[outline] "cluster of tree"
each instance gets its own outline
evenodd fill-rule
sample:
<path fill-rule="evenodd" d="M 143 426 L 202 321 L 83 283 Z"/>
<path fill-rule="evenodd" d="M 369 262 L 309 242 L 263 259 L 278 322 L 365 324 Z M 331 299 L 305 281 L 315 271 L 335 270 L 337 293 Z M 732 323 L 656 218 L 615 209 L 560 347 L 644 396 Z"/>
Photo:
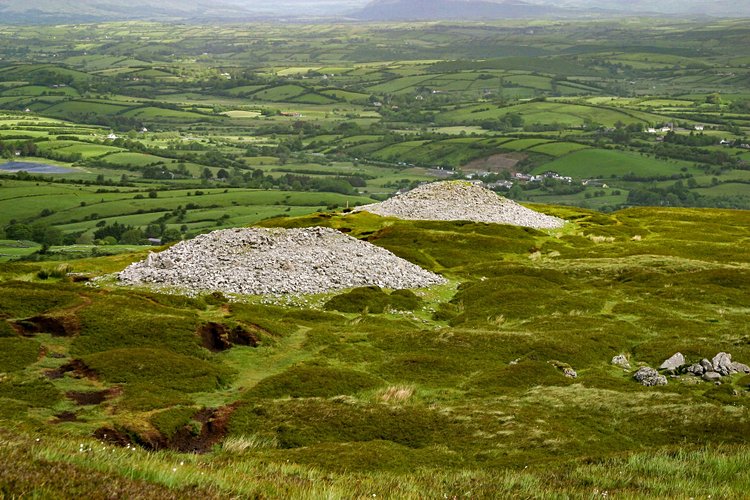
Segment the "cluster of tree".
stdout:
<path fill-rule="evenodd" d="M 144 229 L 122 224 L 115 222 L 109 225 L 105 223 L 95 231 L 93 236 L 96 241 L 102 244 L 127 244 L 131 245 L 140 244 L 149 244 L 149 238 L 159 239 L 163 243 L 167 243 L 182 240 L 182 234 L 179 230 L 172 228 L 168 228 L 162 219 L 157 222 L 150 224 Z"/>
<path fill-rule="evenodd" d="M 556 131 L 565 130 L 569 128 L 569 126 L 564 124 L 555 122 L 546 124 L 538 123 L 527 124 L 523 126 L 523 130 L 527 132 L 551 132 Z"/>
<path fill-rule="evenodd" d="M 556 195 L 570 195 L 579 193 L 585 190 L 585 186 L 579 183 L 570 183 L 564 182 L 558 179 L 550 178 L 545 178 L 541 184 L 540 191 L 547 192 Z"/>
<path fill-rule="evenodd" d="M 694 147 L 709 146 L 719 143 L 715 137 L 704 135 L 703 133 L 695 134 L 692 131 L 689 135 L 677 134 L 673 131 L 669 131 L 664 137 L 664 142 L 668 143 Z"/>
<path fill-rule="evenodd" d="M 657 187 L 641 187 L 633 189 L 628 193 L 627 203 L 633 205 L 654 206 L 689 207 L 702 206 L 706 206 L 702 196 L 688 189 L 681 181 L 678 181 L 670 186 L 665 188 Z"/>
<path fill-rule="evenodd" d="M 301 191 L 333 192 L 343 194 L 355 194 L 355 184 L 361 185 L 366 184 L 364 179 L 356 177 L 315 177 L 287 174 L 274 181 L 277 187 L 284 190 Z"/>
<path fill-rule="evenodd" d="M 509 113 L 500 118 L 484 120 L 479 123 L 482 128 L 486 130 L 499 131 L 507 131 L 519 128 L 524 126 L 524 121 L 522 116 L 518 113 Z"/>
<path fill-rule="evenodd" d="M 616 144 L 630 144 L 633 134 L 638 134 L 643 132 L 643 124 L 636 122 L 630 123 L 626 125 L 623 122 L 619 121 L 615 124 L 614 130 L 608 130 L 603 134 L 608 137 Z"/>
<path fill-rule="evenodd" d="M 679 159 L 693 162 L 706 163 L 716 165 L 720 165 L 734 163 L 734 159 L 725 151 L 718 151 L 689 146 L 666 142 L 662 142 L 653 147 L 653 153 L 658 157 Z"/>
<path fill-rule="evenodd" d="M 9 159 L 15 156 L 16 152 L 20 152 L 21 156 L 38 156 L 38 149 L 35 143 L 31 140 L 11 142 L 12 141 L 0 141 L 0 157 L 8 158 Z"/>
<path fill-rule="evenodd" d="M 32 225 L 11 221 L 11 224 L 4 229 L 6 239 L 28 241 L 32 241 L 47 246 L 68 244 L 64 237 L 63 233 L 60 229 L 42 222 L 38 222 Z"/>
<path fill-rule="evenodd" d="M 156 163 L 158 164 L 146 166 L 142 170 L 142 176 L 147 179 L 168 180 L 179 178 L 191 178 L 192 176 L 188 170 L 184 163 L 179 163 L 175 170 L 171 170 L 164 164 Z"/>

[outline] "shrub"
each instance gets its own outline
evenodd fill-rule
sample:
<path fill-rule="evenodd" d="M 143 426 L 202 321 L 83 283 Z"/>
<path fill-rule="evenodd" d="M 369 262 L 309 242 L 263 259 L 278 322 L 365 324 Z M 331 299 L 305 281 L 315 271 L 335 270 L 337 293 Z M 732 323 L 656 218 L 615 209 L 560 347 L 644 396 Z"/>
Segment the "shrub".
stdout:
<path fill-rule="evenodd" d="M 388 309 L 392 309 L 404 311 L 412 311 L 422 306 L 422 300 L 409 290 L 397 290 L 391 293 L 390 295 L 377 286 L 364 287 L 356 288 L 348 292 L 340 294 L 330 299 L 324 306 L 326 310 L 335 310 L 348 313 L 360 313 L 366 310 L 371 313 L 379 314 L 384 312 Z"/>
<path fill-rule="evenodd" d="M 79 312 L 81 323 L 81 334 L 72 342 L 71 351 L 74 355 L 81 355 L 121 348 L 158 348 L 188 355 L 199 356 L 203 354 L 198 337 L 194 334 L 198 325 L 197 317 L 194 311 L 158 305 L 144 297 L 117 295 L 112 294 L 98 297 L 95 303 Z"/>
<path fill-rule="evenodd" d="M 264 379 L 247 393 L 247 397 L 280 398 L 289 396 L 294 398 L 303 397 L 329 397 L 339 395 L 348 395 L 378 386 L 381 381 L 377 378 L 365 373 L 349 369 L 335 368 L 325 366 L 301 365 L 289 369 L 282 373 Z"/>
<path fill-rule="evenodd" d="M 536 386 L 558 386 L 569 385 L 574 382 L 565 376 L 549 362 L 524 360 L 512 365 L 508 365 L 492 370 L 486 371 L 471 380 L 468 386 L 470 396 L 486 396 L 506 393 L 510 390 L 524 390 Z"/>
<path fill-rule="evenodd" d="M 44 379 L 24 380 L 11 378 L 0 384 L 0 398 L 4 398 L 11 399 L 27 403 L 31 406 L 40 407 L 51 407 L 61 399 L 61 393 L 57 390 L 53 384 Z"/>
<path fill-rule="evenodd" d="M 421 298 L 416 295 L 413 291 L 406 289 L 394 290 L 390 295 L 390 305 L 392 309 L 403 311 L 413 311 L 421 308 L 423 302 Z"/>
<path fill-rule="evenodd" d="M 229 429 L 231 435 L 246 435 L 261 431 L 263 435 L 275 438 L 281 448 L 299 448 L 327 442 L 356 442 L 389 441 L 411 448 L 421 448 L 437 442 L 459 442 L 469 438 L 468 431 L 455 423 L 451 417 L 421 406 L 414 405 L 399 407 L 380 404 L 362 405 L 333 401 L 308 400 L 300 401 L 292 400 L 261 405 L 248 402 L 237 409 L 230 419 Z"/>
<path fill-rule="evenodd" d="M 383 313 L 390 303 L 388 294 L 383 291 L 380 287 L 374 286 L 354 288 L 349 292 L 338 295 L 326 302 L 324 308 L 328 310 L 336 310 L 348 313 L 359 313 L 367 310 L 372 313 Z"/>
<path fill-rule="evenodd" d="M 38 342 L 29 339 L 6 337 L 0 338 L 0 372 L 10 372 L 20 370 L 37 361 L 40 350 L 40 346 Z"/>
<path fill-rule="evenodd" d="M 172 439 L 177 432 L 182 429 L 193 424 L 192 418 L 196 413 L 198 409 L 191 407 L 177 407 L 161 411 L 151 416 L 150 422 L 162 435 L 168 439 Z"/>
<path fill-rule="evenodd" d="M 116 349 L 82 357 L 84 363 L 110 383 L 145 384 L 144 388 L 163 388 L 190 393 L 216 390 L 227 385 L 232 377 L 232 371 L 219 363 L 213 363 L 192 357 L 174 353 L 161 349 L 133 348 L 135 349 Z"/>
<path fill-rule="evenodd" d="M 47 284 L 22 282 L 7 282 L 0 285 L 0 295 L 2 299 L 0 303 L 0 315 L 5 314 L 10 317 L 19 318 L 31 316 L 46 312 L 55 309 L 74 306 L 81 298 L 65 285 L 57 284 Z"/>

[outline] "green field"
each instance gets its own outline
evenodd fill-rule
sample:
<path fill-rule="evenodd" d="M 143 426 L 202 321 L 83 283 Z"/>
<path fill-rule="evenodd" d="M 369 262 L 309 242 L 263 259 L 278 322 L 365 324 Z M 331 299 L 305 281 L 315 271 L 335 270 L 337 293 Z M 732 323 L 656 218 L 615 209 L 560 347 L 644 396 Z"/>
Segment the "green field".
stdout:
<path fill-rule="evenodd" d="M 564 175 L 572 176 L 578 178 L 600 178 L 607 179 L 611 177 L 621 177 L 626 174 L 632 173 L 638 176 L 649 177 L 668 176 L 679 173 L 685 164 L 677 162 L 668 162 L 627 152 L 595 149 L 590 149 L 572 153 L 557 159 L 538 168 L 534 173 L 541 173 L 547 170 L 552 170 Z"/>

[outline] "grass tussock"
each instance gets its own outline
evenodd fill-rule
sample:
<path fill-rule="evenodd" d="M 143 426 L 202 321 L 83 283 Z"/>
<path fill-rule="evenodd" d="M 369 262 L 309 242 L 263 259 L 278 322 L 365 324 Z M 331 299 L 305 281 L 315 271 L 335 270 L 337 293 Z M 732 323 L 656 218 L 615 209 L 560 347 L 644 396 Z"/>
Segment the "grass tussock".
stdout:
<path fill-rule="evenodd" d="M 384 403 L 399 404 L 404 403 L 411 399 L 415 392 L 413 387 L 407 386 L 391 386 L 384 389 L 377 394 L 377 398 Z"/>

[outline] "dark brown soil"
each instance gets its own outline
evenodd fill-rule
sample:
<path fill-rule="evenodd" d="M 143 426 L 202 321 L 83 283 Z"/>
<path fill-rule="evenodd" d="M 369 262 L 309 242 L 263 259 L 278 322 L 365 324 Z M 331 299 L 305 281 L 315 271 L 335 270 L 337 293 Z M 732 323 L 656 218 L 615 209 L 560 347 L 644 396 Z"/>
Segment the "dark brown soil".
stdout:
<path fill-rule="evenodd" d="M 71 373 L 71 376 L 75 378 L 86 378 L 94 380 L 97 379 L 97 375 L 95 371 L 91 369 L 80 360 L 75 359 L 70 362 L 58 368 L 44 371 L 44 373 L 47 378 L 52 379 L 58 379 L 63 377 L 67 373 Z"/>
<path fill-rule="evenodd" d="M 260 341 L 259 335 L 254 331 L 242 325 L 238 325 L 230 329 L 225 324 L 210 322 L 201 326 L 197 332 L 202 340 L 202 345 L 206 348 L 213 352 L 219 352 L 227 350 L 236 345 L 257 347 Z"/>
<path fill-rule="evenodd" d="M 115 388 L 116 389 L 111 389 L 99 391 L 85 391 L 80 392 L 76 391 L 70 391 L 66 392 L 66 397 L 76 402 L 80 406 L 93 405 L 97 405 L 102 403 L 108 399 L 119 394 L 120 390 Z"/>
<path fill-rule="evenodd" d="M 79 421 L 75 412 L 65 411 L 54 415 L 56 419 L 51 422 L 55 424 L 66 422 L 75 422 Z"/>
<path fill-rule="evenodd" d="M 69 273 L 68 275 L 72 282 L 75 283 L 87 282 L 91 280 L 91 276 L 83 274 L 77 273 Z"/>
<path fill-rule="evenodd" d="M 499 173 L 503 171 L 508 171 L 512 173 L 516 172 L 515 166 L 527 157 L 527 154 L 516 152 L 514 153 L 505 153 L 497 154 L 484 158 L 474 160 L 461 167 L 461 170 L 465 172 L 477 172 L 482 171 L 494 173 Z"/>
<path fill-rule="evenodd" d="M 94 437 L 106 442 L 121 446 L 136 445 L 151 451 L 168 449 L 188 453 L 205 453 L 211 450 L 213 446 L 219 443 L 226 437 L 228 421 L 236 406 L 235 404 L 215 409 L 206 409 L 198 411 L 192 419 L 202 423 L 200 434 L 195 434 L 193 430 L 187 426 L 179 430 L 169 439 L 155 431 L 150 433 L 136 432 L 130 429 L 122 428 L 103 427 L 94 432 Z"/>
<path fill-rule="evenodd" d="M 33 336 L 40 333 L 48 333 L 60 337 L 69 337 L 78 334 L 80 330 L 80 324 L 76 315 L 40 315 L 25 319 L 15 321 L 12 325 L 19 334 L 26 336 Z"/>

